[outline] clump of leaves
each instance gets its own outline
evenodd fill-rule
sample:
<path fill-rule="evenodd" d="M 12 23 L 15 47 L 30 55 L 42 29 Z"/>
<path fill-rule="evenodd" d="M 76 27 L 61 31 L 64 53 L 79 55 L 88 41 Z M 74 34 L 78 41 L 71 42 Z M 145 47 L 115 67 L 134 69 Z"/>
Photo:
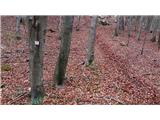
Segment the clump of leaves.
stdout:
<path fill-rule="evenodd" d="M 124 42 L 120 42 L 121 47 L 122 46 L 126 46 L 126 43 Z"/>
<path fill-rule="evenodd" d="M 5 32 L 5 36 L 6 40 L 8 46 L 9 45 L 14 41 L 15 41 L 16 37 L 15 33 L 11 32 L 7 32 L 6 34 Z"/>
<path fill-rule="evenodd" d="M 1 70 L 4 71 L 10 71 L 11 70 L 11 66 L 9 64 L 5 64 L 1 66 Z"/>

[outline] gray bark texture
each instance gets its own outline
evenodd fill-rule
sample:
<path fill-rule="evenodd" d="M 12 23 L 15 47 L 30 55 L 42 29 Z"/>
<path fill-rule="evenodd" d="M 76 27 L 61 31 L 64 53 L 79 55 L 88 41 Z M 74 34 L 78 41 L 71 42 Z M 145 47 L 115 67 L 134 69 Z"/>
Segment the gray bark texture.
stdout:
<path fill-rule="evenodd" d="M 154 16 L 150 27 L 150 32 L 152 32 L 152 36 L 151 40 L 152 42 L 156 42 L 156 34 L 159 29 L 160 31 L 160 17 L 158 16 Z"/>
<path fill-rule="evenodd" d="M 16 37 L 19 41 L 20 37 L 21 39 L 20 34 L 20 23 L 21 17 L 20 16 L 16 16 Z"/>
<path fill-rule="evenodd" d="M 125 29 L 125 27 L 124 16 L 119 16 L 119 29 L 124 31 Z"/>
<path fill-rule="evenodd" d="M 91 20 L 91 24 L 90 28 L 88 41 L 87 48 L 87 61 L 86 65 L 88 65 L 92 64 L 92 63 L 94 60 L 94 49 L 96 37 L 96 32 L 97 20 L 97 16 L 92 16 Z"/>
<path fill-rule="evenodd" d="M 142 15 L 139 22 L 139 27 L 137 35 L 137 40 L 140 40 L 141 31 L 143 26 L 143 21 L 144 17 Z"/>
<path fill-rule="evenodd" d="M 77 16 L 78 21 L 77 22 L 76 27 L 76 31 L 79 31 L 80 27 L 80 20 L 81 16 Z"/>
<path fill-rule="evenodd" d="M 65 76 L 68 60 L 70 49 L 71 39 L 72 33 L 73 21 L 73 17 L 71 16 L 64 16 L 63 19 L 62 23 L 61 36 L 62 37 L 61 40 L 60 51 L 58 59 L 56 66 L 56 68 L 54 74 L 54 79 L 57 86 L 63 86 Z"/>
<path fill-rule="evenodd" d="M 116 23 L 117 21 L 116 25 L 113 35 L 114 36 L 118 36 L 119 32 L 119 16 L 116 17 Z"/>
<path fill-rule="evenodd" d="M 33 16 L 31 19 L 31 16 L 28 22 L 29 42 L 30 57 L 29 62 L 30 75 L 31 89 L 31 103 L 34 104 L 41 104 L 43 100 L 44 95 L 43 80 L 43 55 L 44 49 L 45 37 L 47 22 L 47 17 L 45 16 Z"/>
<path fill-rule="evenodd" d="M 61 33 L 63 32 L 61 32 L 62 26 L 63 16 L 60 16 L 59 18 L 58 29 L 59 33 L 59 37 L 60 41 L 62 37 Z"/>
<path fill-rule="evenodd" d="M 16 39 L 19 40 L 21 39 L 20 30 L 20 25 L 23 24 L 21 25 L 25 26 L 25 23 L 27 19 L 26 20 L 26 16 L 16 16 Z"/>
<path fill-rule="evenodd" d="M 158 51 L 160 48 L 160 30 L 158 33 Z"/>
<path fill-rule="evenodd" d="M 131 19 L 132 19 L 130 15 L 128 18 L 128 22 L 127 26 L 128 30 L 128 38 L 127 47 L 129 45 L 129 41 L 131 34 Z"/>

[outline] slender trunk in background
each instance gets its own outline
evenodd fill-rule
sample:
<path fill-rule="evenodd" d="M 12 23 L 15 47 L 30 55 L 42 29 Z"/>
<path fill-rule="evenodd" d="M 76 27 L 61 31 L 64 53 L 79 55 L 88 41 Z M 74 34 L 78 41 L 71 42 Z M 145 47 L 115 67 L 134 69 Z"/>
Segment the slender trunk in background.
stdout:
<path fill-rule="evenodd" d="M 134 27 L 135 25 L 135 30 L 134 28 L 135 32 L 137 32 L 138 27 L 138 23 L 139 23 L 141 17 L 139 16 L 135 16 L 135 23 Z"/>
<path fill-rule="evenodd" d="M 128 19 L 128 26 L 127 24 L 128 30 L 128 38 L 127 47 L 129 45 L 129 41 L 131 34 L 131 16 L 129 16 Z"/>
<path fill-rule="evenodd" d="M 148 27 L 149 17 L 147 15 L 144 20 L 145 25 L 144 23 L 145 26 L 145 30 L 144 33 L 145 31 L 144 39 L 141 52 L 141 56 L 143 54 L 144 48 L 146 42 L 147 34 L 149 28 Z"/>
<path fill-rule="evenodd" d="M 158 33 L 158 50 L 160 50 L 160 30 Z"/>
<path fill-rule="evenodd" d="M 59 33 L 59 37 L 60 41 L 62 37 L 61 33 L 63 32 L 61 32 L 62 28 L 63 18 L 63 16 L 60 16 L 59 18 L 58 29 Z"/>
<path fill-rule="evenodd" d="M 124 20 L 124 16 L 120 16 L 119 19 L 119 29 L 123 31 L 125 30 L 125 25 L 123 24 L 125 24 Z"/>
<path fill-rule="evenodd" d="M 137 40 L 140 40 L 140 37 L 143 24 L 143 16 L 141 16 L 139 23 L 139 29 L 137 35 Z"/>
<path fill-rule="evenodd" d="M 156 42 L 156 31 L 152 31 L 152 35 L 151 40 L 152 42 Z"/>
<path fill-rule="evenodd" d="M 142 47 L 141 52 L 141 56 L 143 54 L 144 48 L 146 41 L 147 32 L 145 30 L 145 36 Z"/>
<path fill-rule="evenodd" d="M 116 25 L 113 35 L 114 36 L 118 36 L 119 32 L 119 16 L 116 17 L 116 23 L 117 21 Z"/>
<path fill-rule="evenodd" d="M 65 76 L 68 60 L 70 50 L 71 38 L 72 33 L 73 19 L 75 17 L 69 16 L 64 16 L 63 19 L 61 33 L 61 38 L 62 36 L 61 40 L 60 51 L 58 59 L 55 70 L 54 75 L 54 79 L 57 86 L 63 86 Z"/>
<path fill-rule="evenodd" d="M 20 25 L 21 17 L 20 16 L 16 16 L 16 39 L 19 40 L 21 39 L 20 34 Z"/>
<path fill-rule="evenodd" d="M 150 31 L 152 32 L 152 36 L 150 40 L 153 42 L 156 42 L 156 33 L 158 28 L 159 22 L 158 17 L 156 16 L 154 16 L 150 27 Z"/>
<path fill-rule="evenodd" d="M 88 65 L 92 64 L 92 63 L 94 60 L 94 49 L 96 37 L 96 32 L 97 20 L 97 16 L 92 16 L 91 20 L 91 24 L 90 28 L 88 41 L 87 48 L 87 60 L 86 65 Z"/>
<path fill-rule="evenodd" d="M 30 73 L 31 91 L 31 100 L 32 104 L 41 104 L 43 100 L 44 93 L 43 82 L 43 54 L 45 39 L 45 35 L 47 23 L 47 17 L 43 16 L 35 16 L 31 19 L 29 19 L 29 25 L 28 23 L 29 29 L 29 44 L 30 56 L 29 63 L 30 69 Z"/>
<path fill-rule="evenodd" d="M 79 31 L 80 27 L 80 16 L 77 16 L 78 21 L 76 25 L 76 31 Z"/>

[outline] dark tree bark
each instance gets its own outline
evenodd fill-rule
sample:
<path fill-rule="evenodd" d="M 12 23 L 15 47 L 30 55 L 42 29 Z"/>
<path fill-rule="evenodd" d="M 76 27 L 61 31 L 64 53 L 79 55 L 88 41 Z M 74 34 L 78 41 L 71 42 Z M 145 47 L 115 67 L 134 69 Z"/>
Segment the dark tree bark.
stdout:
<path fill-rule="evenodd" d="M 29 19 L 29 25 L 28 23 L 29 31 L 29 43 L 30 57 L 29 61 L 30 73 L 31 91 L 31 103 L 34 104 L 41 104 L 43 100 L 44 93 L 43 82 L 43 54 L 45 39 L 45 35 L 47 23 L 47 17 L 43 16 L 35 16 L 31 18 L 33 19 Z"/>
<path fill-rule="evenodd" d="M 92 63 L 94 60 L 94 49 L 96 37 L 96 32 L 97 20 L 97 16 L 92 16 L 91 20 L 91 24 L 90 28 L 88 41 L 87 48 L 87 60 L 86 65 L 88 65 L 92 64 Z"/>
<path fill-rule="evenodd" d="M 61 36 L 62 37 L 61 40 L 60 51 L 58 59 L 56 66 L 56 68 L 54 74 L 54 79 L 57 86 L 63 86 L 66 70 L 67 65 L 68 61 L 69 54 L 70 50 L 71 39 L 72 31 L 73 21 L 73 17 L 71 16 L 64 16 L 63 19 L 62 23 Z"/>

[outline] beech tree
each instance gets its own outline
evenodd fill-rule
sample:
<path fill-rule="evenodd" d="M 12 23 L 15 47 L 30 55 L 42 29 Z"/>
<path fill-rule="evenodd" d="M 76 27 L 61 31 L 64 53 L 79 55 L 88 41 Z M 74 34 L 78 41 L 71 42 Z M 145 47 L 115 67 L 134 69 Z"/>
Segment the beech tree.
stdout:
<path fill-rule="evenodd" d="M 116 16 L 116 26 L 113 33 L 113 36 L 118 36 L 119 32 L 119 16 Z"/>
<path fill-rule="evenodd" d="M 78 21 L 77 22 L 76 27 L 76 31 L 79 31 L 80 27 L 80 20 L 81 16 L 77 16 Z"/>
<path fill-rule="evenodd" d="M 63 85 L 66 71 L 66 67 L 67 67 L 68 60 L 70 49 L 71 39 L 72 31 L 73 21 L 73 17 L 71 16 L 64 16 L 62 20 L 61 35 L 61 40 L 60 51 L 58 59 L 56 66 L 56 68 L 54 74 L 54 79 L 57 86 L 61 86 Z"/>
<path fill-rule="evenodd" d="M 128 23 L 127 21 L 128 25 L 127 23 L 128 33 L 128 38 L 127 47 L 129 45 L 129 41 L 131 34 L 131 21 L 132 17 L 130 15 L 128 18 Z"/>
<path fill-rule="evenodd" d="M 119 16 L 119 29 L 124 31 L 125 27 L 125 25 L 124 16 Z"/>
<path fill-rule="evenodd" d="M 31 91 L 31 103 L 34 104 L 41 104 L 43 99 L 44 94 L 43 81 L 43 55 L 45 39 L 45 35 L 47 23 L 47 17 L 45 16 L 32 16 L 34 17 L 29 17 L 28 25 L 29 31 L 29 48 L 30 52 L 29 65 L 30 73 Z"/>
<path fill-rule="evenodd" d="M 159 30 L 158 37 L 158 51 L 160 48 L 160 32 Z"/>
<path fill-rule="evenodd" d="M 27 19 L 27 17 L 25 16 L 16 16 L 16 39 L 19 40 L 21 39 L 20 30 L 20 29 L 21 23 L 24 27 Z"/>
<path fill-rule="evenodd" d="M 20 16 L 16 16 L 16 37 L 18 40 L 21 39 L 20 34 L 20 25 L 21 17 Z"/>
<path fill-rule="evenodd" d="M 150 30 L 152 33 L 151 41 L 154 42 L 156 42 L 156 34 L 159 26 L 159 22 L 160 20 L 159 16 L 154 16 L 154 17 L 151 24 L 150 29 Z"/>
<path fill-rule="evenodd" d="M 92 64 L 92 63 L 94 60 L 94 46 L 96 38 L 96 32 L 97 20 L 97 16 L 92 16 L 91 20 L 91 24 L 90 28 L 88 41 L 87 48 L 87 60 L 86 65 L 88 65 Z"/>
<path fill-rule="evenodd" d="M 143 21 L 144 17 L 142 15 L 139 22 L 139 27 L 137 35 L 137 40 L 140 40 L 141 31 L 143 26 Z"/>
<path fill-rule="evenodd" d="M 61 39 L 61 34 L 62 22 L 63 17 L 61 16 L 59 16 L 58 29 L 59 35 L 59 39 Z"/>
<path fill-rule="evenodd" d="M 143 42 L 141 52 L 141 56 L 143 54 L 144 48 L 146 42 L 147 36 L 148 25 L 149 17 L 145 17 L 144 20 L 144 31 L 145 33 Z"/>

